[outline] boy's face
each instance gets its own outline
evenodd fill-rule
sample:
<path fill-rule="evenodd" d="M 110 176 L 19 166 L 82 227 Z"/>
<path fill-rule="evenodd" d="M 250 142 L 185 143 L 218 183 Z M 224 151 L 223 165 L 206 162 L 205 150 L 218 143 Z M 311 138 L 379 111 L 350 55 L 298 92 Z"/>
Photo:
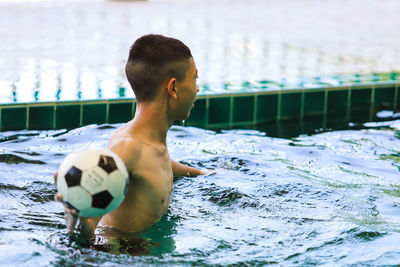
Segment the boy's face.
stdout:
<path fill-rule="evenodd" d="M 180 106 L 178 107 L 179 111 L 179 116 L 178 120 L 184 120 L 188 118 L 190 114 L 190 112 L 194 105 L 193 105 L 197 98 L 197 94 L 199 90 L 198 86 L 196 81 L 198 76 L 196 66 L 193 58 L 190 58 L 189 61 L 190 66 L 186 73 L 185 79 L 180 82 L 177 81 L 176 85 L 178 89 L 178 93 L 180 101 Z"/>

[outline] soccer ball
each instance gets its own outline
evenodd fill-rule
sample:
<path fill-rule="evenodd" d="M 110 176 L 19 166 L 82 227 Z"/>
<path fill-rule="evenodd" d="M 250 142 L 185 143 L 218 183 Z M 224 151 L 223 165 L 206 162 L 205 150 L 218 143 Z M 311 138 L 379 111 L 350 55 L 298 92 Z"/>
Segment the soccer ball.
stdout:
<path fill-rule="evenodd" d="M 80 216 L 89 217 L 101 216 L 111 211 L 120 205 L 124 198 L 128 189 L 129 175 L 125 165 L 121 159 L 116 154 L 109 150 L 100 148 L 90 149 L 68 155 L 59 167 L 57 181 L 57 190 L 62 194 L 64 203 L 68 206 L 78 211 Z"/>

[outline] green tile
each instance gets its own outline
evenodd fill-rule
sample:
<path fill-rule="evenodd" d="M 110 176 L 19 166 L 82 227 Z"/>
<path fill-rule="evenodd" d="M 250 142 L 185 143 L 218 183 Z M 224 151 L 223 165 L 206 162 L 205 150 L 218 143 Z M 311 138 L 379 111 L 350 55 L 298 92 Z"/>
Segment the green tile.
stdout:
<path fill-rule="evenodd" d="M 342 90 L 338 91 L 328 91 L 328 102 L 327 111 L 330 112 L 346 112 L 347 108 L 347 106 L 348 90 Z"/>
<path fill-rule="evenodd" d="M 254 107 L 254 96 L 236 96 L 238 97 L 234 97 L 234 102 L 233 121 L 234 123 L 239 122 L 253 121 Z"/>
<path fill-rule="evenodd" d="M 2 122 L 1 129 L 4 130 L 16 130 L 25 129 L 26 127 L 26 121 L 27 117 L 26 115 L 27 111 L 27 107 L 22 107 L 20 108 L 2 108 L 1 115 L 1 124 Z"/>
<path fill-rule="evenodd" d="M 296 118 L 300 117 L 301 99 L 301 93 L 285 93 L 281 95 L 281 108 L 280 117 L 283 118 Z"/>
<path fill-rule="evenodd" d="M 38 107 L 30 107 L 29 112 L 29 129 L 52 129 L 53 127 L 54 115 L 54 106 L 42 106 Z"/>
<path fill-rule="evenodd" d="M 324 110 L 324 108 L 325 92 L 308 92 L 306 91 L 304 95 L 304 116 L 320 114 L 322 114 Z"/>
<path fill-rule="evenodd" d="M 257 119 L 256 117 L 257 122 L 262 122 L 276 120 L 277 116 L 278 95 L 279 94 L 271 94 L 269 95 L 261 95 L 257 96 Z"/>
<path fill-rule="evenodd" d="M 279 121 L 278 126 L 277 132 L 277 136 L 283 138 L 292 138 L 293 136 L 297 136 L 303 132 L 303 129 L 301 123 L 300 118 L 295 118 L 297 119 L 293 119 L 283 120 Z"/>
<path fill-rule="evenodd" d="M 341 112 L 328 113 L 326 124 L 326 126 L 328 129 L 335 130 L 339 130 L 346 129 L 349 127 L 348 123 L 349 123 L 346 112 L 345 111 L 341 111 Z"/>
<path fill-rule="evenodd" d="M 374 106 L 377 107 L 388 107 L 392 108 L 394 103 L 393 101 L 395 96 L 395 88 L 393 87 L 389 87 L 387 88 L 376 88 L 375 91 L 375 101 Z"/>
<path fill-rule="evenodd" d="M 370 108 L 371 100 L 371 89 L 369 88 L 367 89 L 353 89 L 351 92 L 351 108 L 357 108 L 359 107 L 364 109 L 365 108 Z"/>
<path fill-rule="evenodd" d="M 205 127 L 206 117 L 206 99 L 199 99 L 195 102 L 194 106 L 195 107 L 191 110 L 189 118 L 185 121 L 185 125 L 195 126 L 200 127 Z"/>
<path fill-rule="evenodd" d="M 66 105 L 56 106 L 56 128 L 72 128 L 79 127 L 80 125 L 80 104 L 75 104 L 77 105 Z"/>
<path fill-rule="evenodd" d="M 352 109 L 350 113 L 350 121 L 356 123 L 361 123 L 365 122 L 370 121 L 370 109 L 368 108 L 355 108 L 357 109 Z"/>
<path fill-rule="evenodd" d="M 106 123 L 107 104 L 85 104 L 84 103 L 82 113 L 83 111 L 83 117 L 82 121 L 83 125 L 94 124 L 102 124 Z"/>
<path fill-rule="evenodd" d="M 400 107 L 400 88 L 398 87 L 396 88 L 397 92 L 397 98 L 396 109 L 399 109 Z M 396 94 L 395 95 L 396 97 Z"/>
<path fill-rule="evenodd" d="M 339 110 L 335 111 L 332 111 L 327 113 L 326 117 L 328 122 L 332 121 L 336 121 L 337 116 L 338 117 L 342 117 L 346 119 L 347 121 L 347 111 L 345 110 Z M 330 127 L 329 125 L 326 126 Z"/>
<path fill-rule="evenodd" d="M 302 123 L 303 125 L 303 133 L 307 133 L 311 134 L 315 133 L 315 130 L 324 128 L 324 115 L 322 114 L 319 114 L 315 115 L 308 115 L 307 118 L 303 119 Z"/>
<path fill-rule="evenodd" d="M 208 120 L 209 124 L 224 123 L 229 123 L 230 105 L 230 97 L 225 97 L 221 98 L 213 98 L 209 99 L 209 116 Z"/>
<path fill-rule="evenodd" d="M 268 137 L 269 136 L 274 136 L 272 137 L 278 136 L 279 129 L 279 125 L 278 121 L 274 120 L 275 121 L 270 120 L 269 121 L 261 122 L 255 125 L 254 127 L 255 129 L 266 133 Z"/>
<path fill-rule="evenodd" d="M 126 122 L 132 119 L 132 107 L 133 103 L 110 103 L 109 106 L 109 123 L 121 123 Z"/>
<path fill-rule="evenodd" d="M 371 103 L 371 89 L 353 89 L 351 93 L 351 99 L 350 120 L 353 122 L 363 122 L 368 121 L 370 113 Z"/>

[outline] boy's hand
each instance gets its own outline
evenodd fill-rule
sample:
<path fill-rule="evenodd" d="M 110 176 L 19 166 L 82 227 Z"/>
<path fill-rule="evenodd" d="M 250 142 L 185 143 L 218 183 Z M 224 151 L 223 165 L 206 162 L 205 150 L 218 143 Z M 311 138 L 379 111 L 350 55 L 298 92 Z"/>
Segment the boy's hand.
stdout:
<path fill-rule="evenodd" d="M 68 229 L 69 234 L 70 233 L 72 233 L 75 227 L 79 216 L 78 212 L 74 209 L 70 207 L 65 203 L 64 203 L 62 194 L 60 193 L 56 193 L 55 197 L 54 195 L 54 200 L 58 202 L 61 202 L 64 206 L 65 221 Z M 57 179 L 58 173 L 57 171 L 54 175 L 54 181 L 56 185 L 57 183 Z"/>
<path fill-rule="evenodd" d="M 215 170 L 204 169 L 200 169 L 194 168 L 182 163 L 171 160 L 172 167 L 174 176 L 194 176 L 203 175 L 208 176 L 212 175 L 216 173 Z"/>
<path fill-rule="evenodd" d="M 63 202 L 63 198 L 61 193 L 57 193 L 54 198 L 56 202 L 57 201 L 63 203 L 64 207 L 64 212 L 65 220 L 67 227 L 69 233 L 72 233 L 77 223 L 79 215 L 77 211 L 74 209 L 69 207 L 68 205 Z"/>
<path fill-rule="evenodd" d="M 201 175 L 207 176 L 211 176 L 216 174 L 216 170 L 214 169 L 205 169 L 204 171 L 204 169 L 200 171 L 204 174 Z"/>
<path fill-rule="evenodd" d="M 61 193 L 56 193 L 54 200 L 58 202 L 61 202 L 64 206 L 65 221 L 67 226 L 68 233 L 73 233 L 76 227 L 79 218 L 78 231 L 81 237 L 87 240 L 91 239 L 94 235 L 94 231 L 99 221 L 101 220 L 102 216 L 88 218 L 79 216 L 78 211 L 70 206 L 64 202 L 63 197 Z M 57 185 L 57 178 L 58 174 L 57 171 L 54 175 L 54 181 Z"/>

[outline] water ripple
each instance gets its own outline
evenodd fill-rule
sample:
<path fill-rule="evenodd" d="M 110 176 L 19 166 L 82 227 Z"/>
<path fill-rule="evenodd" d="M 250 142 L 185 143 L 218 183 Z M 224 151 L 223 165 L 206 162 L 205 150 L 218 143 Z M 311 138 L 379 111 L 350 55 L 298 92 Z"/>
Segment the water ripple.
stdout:
<path fill-rule="evenodd" d="M 18 164 L 23 163 L 34 164 L 38 164 L 42 165 L 46 164 L 46 162 L 39 160 L 34 160 L 22 157 L 15 154 L 9 153 L 5 154 L 0 154 L 0 162 L 2 162 L 8 164 Z"/>

